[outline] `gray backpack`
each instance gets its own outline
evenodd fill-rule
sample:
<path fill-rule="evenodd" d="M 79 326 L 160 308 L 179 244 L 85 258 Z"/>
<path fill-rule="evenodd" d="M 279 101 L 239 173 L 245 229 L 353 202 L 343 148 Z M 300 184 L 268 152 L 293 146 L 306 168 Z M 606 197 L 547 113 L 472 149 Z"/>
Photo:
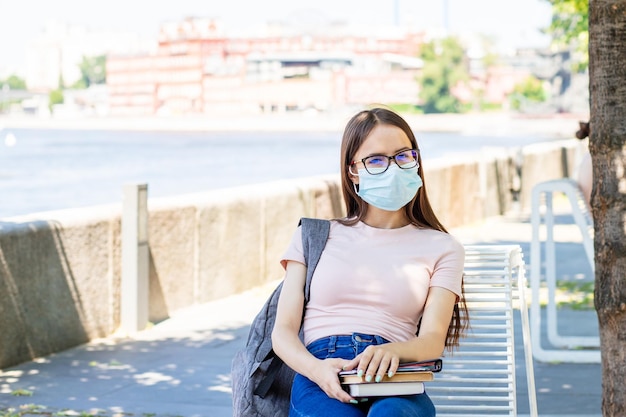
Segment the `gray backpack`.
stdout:
<path fill-rule="evenodd" d="M 289 407 L 291 388 L 295 374 L 272 350 L 271 335 L 275 323 L 276 309 L 282 285 L 282 281 L 268 299 L 261 310 L 253 320 L 245 347 L 237 352 L 234 357 L 231 368 L 233 411 L 233 417 L 288 417 Z M 299 221 L 302 228 L 302 238 L 303 248 L 307 270 L 304 299 L 305 305 L 309 299 L 311 278 L 328 238 L 330 224 L 328 220 L 303 218 Z M 302 329 L 300 335 L 302 339 Z"/>

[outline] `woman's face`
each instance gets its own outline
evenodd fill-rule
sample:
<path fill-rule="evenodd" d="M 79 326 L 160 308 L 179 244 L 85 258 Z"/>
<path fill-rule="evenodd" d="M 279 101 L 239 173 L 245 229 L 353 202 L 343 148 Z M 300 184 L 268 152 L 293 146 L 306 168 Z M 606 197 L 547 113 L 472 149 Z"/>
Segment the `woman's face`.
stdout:
<path fill-rule="evenodd" d="M 370 133 L 356 152 L 352 161 L 360 161 L 354 166 L 350 168 L 350 177 L 354 184 L 359 184 L 359 176 L 352 174 L 363 168 L 362 159 L 374 155 L 379 155 L 392 156 L 403 150 L 413 149 L 412 143 L 403 130 L 398 127 L 392 125 L 378 124 Z"/>

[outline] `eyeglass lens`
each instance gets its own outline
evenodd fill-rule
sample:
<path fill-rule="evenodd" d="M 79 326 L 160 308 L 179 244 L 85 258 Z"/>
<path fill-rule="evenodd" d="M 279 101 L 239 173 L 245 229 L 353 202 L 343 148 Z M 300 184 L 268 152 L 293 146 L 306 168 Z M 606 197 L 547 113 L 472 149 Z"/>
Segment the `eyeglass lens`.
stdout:
<path fill-rule="evenodd" d="M 417 164 L 417 151 L 413 150 L 406 150 L 398 153 L 393 156 L 379 155 L 374 155 L 363 159 L 362 161 L 367 171 L 372 174 L 378 174 L 386 171 L 389 166 L 392 158 L 401 169 L 409 169 L 415 167 Z"/>

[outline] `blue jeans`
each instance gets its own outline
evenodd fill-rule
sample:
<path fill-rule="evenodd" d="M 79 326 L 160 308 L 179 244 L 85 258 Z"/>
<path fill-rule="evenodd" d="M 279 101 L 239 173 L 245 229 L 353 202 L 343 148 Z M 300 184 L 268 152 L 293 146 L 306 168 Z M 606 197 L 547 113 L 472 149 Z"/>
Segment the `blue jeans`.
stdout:
<path fill-rule="evenodd" d="M 356 404 L 343 403 L 338 400 L 331 398 L 313 382 L 300 374 L 296 374 L 291 391 L 290 417 L 405 417 L 434 417 L 436 413 L 434 405 L 426 393 L 417 395 L 388 397 L 372 397 L 367 401 Z M 351 359 L 362 352 L 367 346 L 388 343 L 383 337 L 356 333 L 351 335 L 331 336 L 317 340 L 309 344 L 307 348 L 317 359 L 336 358 Z"/>

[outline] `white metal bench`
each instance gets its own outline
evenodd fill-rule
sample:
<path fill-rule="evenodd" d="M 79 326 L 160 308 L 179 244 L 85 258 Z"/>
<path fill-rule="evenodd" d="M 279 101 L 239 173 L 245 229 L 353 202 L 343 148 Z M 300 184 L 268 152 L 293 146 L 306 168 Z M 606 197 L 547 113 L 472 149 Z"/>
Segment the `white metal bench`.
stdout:
<path fill-rule="evenodd" d="M 470 319 L 470 329 L 460 341 L 460 347 L 452 353 L 445 353 L 443 372 L 436 374 L 435 380 L 428 383 L 427 390 L 436 407 L 438 417 L 479 417 L 496 415 L 517 416 L 517 401 L 514 326 L 514 306 L 519 305 L 523 336 L 530 416 L 537 417 L 537 406 L 527 306 L 525 298 L 525 267 L 521 248 L 517 245 L 466 245 L 466 254 L 464 284 Z"/>

